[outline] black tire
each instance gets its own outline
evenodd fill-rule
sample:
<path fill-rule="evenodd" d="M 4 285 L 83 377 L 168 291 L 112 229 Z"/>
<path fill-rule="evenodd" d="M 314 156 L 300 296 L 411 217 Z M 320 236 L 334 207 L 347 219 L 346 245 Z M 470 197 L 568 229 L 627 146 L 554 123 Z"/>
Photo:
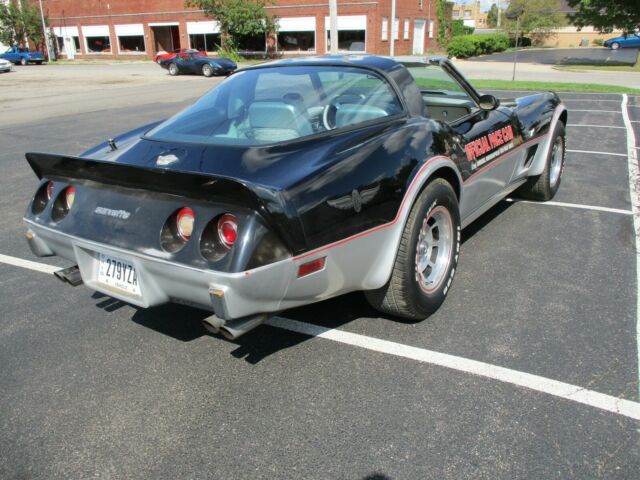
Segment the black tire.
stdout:
<path fill-rule="evenodd" d="M 26 66 L 28 63 L 27 59 L 23 57 L 21 57 L 19 62 L 21 66 Z"/>
<path fill-rule="evenodd" d="M 38 65 L 42 65 L 43 63 L 43 61 L 36 61 L 35 63 Z"/>
<path fill-rule="evenodd" d="M 456 194 L 448 182 L 440 178 L 432 180 L 421 193 L 413 206 L 403 232 L 390 279 L 386 285 L 379 289 L 365 292 L 366 297 L 371 306 L 383 313 L 414 320 L 421 320 L 426 318 L 438 309 L 444 301 L 449 290 L 455 273 L 459 254 L 461 230 L 459 209 Z M 434 286 L 427 287 L 420 281 L 421 275 L 418 270 L 419 241 L 425 228 L 435 215 L 442 215 L 450 219 L 449 231 L 450 239 L 449 251 L 443 250 L 443 262 L 442 272 Z"/>
<path fill-rule="evenodd" d="M 176 64 L 175 63 L 171 63 L 168 68 L 169 74 L 173 76 L 177 76 L 179 74 L 179 70 Z"/>
<path fill-rule="evenodd" d="M 620 48 L 620 44 L 617 42 L 615 42 L 611 44 L 611 49 L 614 50 L 618 50 Z"/>
<path fill-rule="evenodd" d="M 536 201 L 549 201 L 554 197 L 560 187 L 564 166 L 564 162 L 566 151 L 566 140 L 565 127 L 562 122 L 558 122 L 552 135 L 551 146 L 548 153 L 544 169 L 541 175 L 530 177 L 524 185 L 518 189 L 517 194 L 523 198 Z M 559 171 L 554 170 L 554 157 L 556 145 L 558 146 L 560 156 L 559 161 Z"/>
<path fill-rule="evenodd" d="M 205 77 L 209 77 L 213 76 L 213 67 L 207 64 L 204 64 L 202 67 L 202 72 Z"/>

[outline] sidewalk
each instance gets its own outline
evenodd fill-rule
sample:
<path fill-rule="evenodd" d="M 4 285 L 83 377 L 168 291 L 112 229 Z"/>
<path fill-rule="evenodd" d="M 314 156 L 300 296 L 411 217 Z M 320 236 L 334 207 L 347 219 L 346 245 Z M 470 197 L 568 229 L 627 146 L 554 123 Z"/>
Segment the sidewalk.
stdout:
<path fill-rule="evenodd" d="M 613 71 L 604 71 L 594 70 L 574 71 L 556 70 L 552 65 L 547 65 L 524 63 L 518 63 L 516 71 L 516 80 L 579 83 L 592 83 L 614 85 L 632 88 L 640 88 L 640 73 Z M 499 62 L 493 62 L 487 63 L 456 60 L 455 65 L 470 79 L 512 80 L 513 63 Z"/>

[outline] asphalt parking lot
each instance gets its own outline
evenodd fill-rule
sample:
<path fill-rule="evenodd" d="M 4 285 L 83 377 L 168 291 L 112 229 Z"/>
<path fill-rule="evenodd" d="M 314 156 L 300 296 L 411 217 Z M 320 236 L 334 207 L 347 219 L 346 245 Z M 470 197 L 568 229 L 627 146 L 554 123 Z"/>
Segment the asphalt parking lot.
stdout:
<path fill-rule="evenodd" d="M 379 317 L 358 293 L 286 312 L 233 343 L 206 333 L 199 322 L 208 314 L 175 304 L 143 311 L 80 287 L 71 288 L 51 276 L 52 267 L 68 266 L 57 258 L 36 259 L 26 245 L 21 217 L 38 183 L 23 157 L 26 151 L 52 151 L 74 154 L 121 131 L 170 115 L 212 84 L 199 78 L 181 79 L 174 98 L 167 82 L 105 90 L 102 107 L 96 92 L 86 93 L 88 109 L 71 93 L 58 101 L 75 102 L 74 106 L 49 105 L 43 114 L 5 108 L 0 126 L 0 215 L 0 392 L 0 478 L 180 478 L 269 479 L 578 478 L 637 478 L 640 470 L 640 431 L 637 261 L 631 186 L 639 183 L 631 160 L 640 144 L 640 96 L 562 94 L 569 110 L 568 151 L 562 185 L 553 203 L 503 202 L 465 230 L 457 276 L 445 305 L 425 322 L 413 323 Z"/>
<path fill-rule="evenodd" d="M 633 66 L 637 62 L 639 50 L 636 48 L 624 48 L 615 51 L 604 47 L 596 48 L 569 48 L 565 49 L 551 48 L 542 49 L 538 48 L 527 48 L 517 52 L 519 62 L 552 65 L 626 65 Z M 514 58 L 514 52 L 503 52 L 471 58 L 469 61 L 480 62 L 513 62 Z"/>

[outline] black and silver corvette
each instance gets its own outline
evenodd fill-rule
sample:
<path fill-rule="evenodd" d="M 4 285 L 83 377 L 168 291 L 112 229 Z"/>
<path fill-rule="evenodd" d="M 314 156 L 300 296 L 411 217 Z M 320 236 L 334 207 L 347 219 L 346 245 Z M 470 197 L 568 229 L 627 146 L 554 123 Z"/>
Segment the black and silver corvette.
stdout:
<path fill-rule="evenodd" d="M 563 168 L 567 111 L 553 92 L 502 101 L 478 93 L 445 58 L 407 65 L 376 56 L 345 56 L 280 61 L 238 71 L 192 105 L 170 119 L 129 132 L 75 157 L 29 152 L 26 158 L 41 182 L 25 215 L 28 242 L 36 256 L 60 255 L 78 265 L 60 272 L 58 276 L 144 308 L 174 301 L 212 311 L 208 323 L 232 338 L 259 324 L 268 314 L 361 289 L 381 312 L 413 319 L 424 319 L 444 302 L 456 270 L 462 229 L 511 192 L 536 200 L 552 199 L 559 186 Z"/>
<path fill-rule="evenodd" d="M 197 50 L 188 50 L 180 53 L 169 59 L 158 62 L 162 68 L 167 69 L 171 76 L 175 76 L 181 74 L 200 74 L 209 77 L 216 75 L 229 75 L 237 69 L 236 63 L 227 58 L 215 58 L 209 57 Z"/>

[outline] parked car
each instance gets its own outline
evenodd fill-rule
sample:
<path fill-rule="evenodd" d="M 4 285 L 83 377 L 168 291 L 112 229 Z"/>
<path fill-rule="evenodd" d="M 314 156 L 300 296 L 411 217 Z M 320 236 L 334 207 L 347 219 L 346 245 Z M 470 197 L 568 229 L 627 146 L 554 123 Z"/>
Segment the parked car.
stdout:
<path fill-rule="evenodd" d="M 42 53 L 38 51 L 33 51 L 28 48 L 18 47 L 10 47 L 4 54 L 0 54 L 0 58 L 7 60 L 17 65 L 19 64 L 24 66 L 30 63 L 35 63 L 39 65 L 43 63 L 45 59 Z"/>
<path fill-rule="evenodd" d="M 210 310 L 207 327 L 233 339 L 260 324 L 268 314 L 362 289 L 373 306 L 386 314 L 421 320 L 436 310 L 447 297 L 457 266 L 462 229 L 512 192 L 533 200 L 550 200 L 559 188 L 564 163 L 567 111 L 555 93 L 541 93 L 504 101 L 475 90 L 446 58 L 403 65 L 390 58 L 361 55 L 284 60 L 242 69 L 171 119 L 144 126 L 95 147 L 77 157 L 30 152 L 25 156 L 40 182 L 25 215 L 28 244 L 37 256 L 59 255 L 77 264 L 56 274 L 71 285 L 86 284 L 89 288 L 144 308 L 173 301 Z"/>
<path fill-rule="evenodd" d="M 12 68 L 12 66 L 11 62 L 8 61 L 3 59 L 0 59 L 0 72 L 10 72 Z"/>
<path fill-rule="evenodd" d="M 163 51 L 159 52 L 154 56 L 153 61 L 158 64 L 160 64 L 165 61 L 169 60 L 173 58 L 180 53 L 184 53 L 193 51 L 197 51 L 199 50 L 192 49 L 181 48 L 173 50 L 172 52 L 165 52 Z M 199 51 L 202 55 L 207 56 L 206 52 L 200 49 Z"/>
<path fill-rule="evenodd" d="M 229 59 L 225 58 L 210 58 L 196 50 L 190 50 L 178 54 L 174 57 L 159 64 L 161 67 L 167 69 L 172 76 L 180 74 L 200 74 L 209 77 L 216 75 L 228 75 L 237 69 L 237 65 Z"/>
<path fill-rule="evenodd" d="M 640 32 L 636 32 L 630 34 L 606 40 L 603 44 L 603 46 L 611 49 L 616 50 L 620 48 L 640 48 Z"/>

